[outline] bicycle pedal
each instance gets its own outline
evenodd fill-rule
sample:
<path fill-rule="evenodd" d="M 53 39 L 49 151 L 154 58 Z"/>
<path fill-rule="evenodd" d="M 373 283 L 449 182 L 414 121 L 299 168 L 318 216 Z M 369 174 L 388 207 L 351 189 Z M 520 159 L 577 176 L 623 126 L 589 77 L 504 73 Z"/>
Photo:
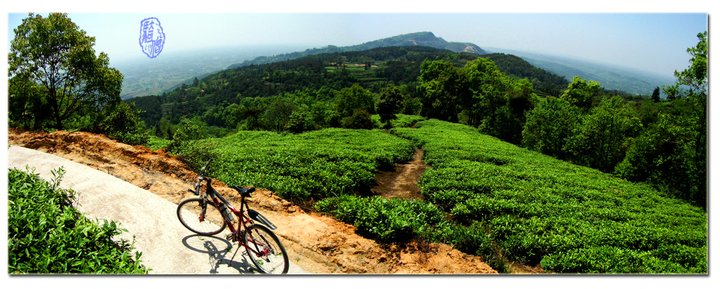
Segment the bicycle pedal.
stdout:
<path fill-rule="evenodd" d="M 235 234 L 230 233 L 225 236 L 225 239 L 229 241 L 237 241 L 237 238 Z"/>

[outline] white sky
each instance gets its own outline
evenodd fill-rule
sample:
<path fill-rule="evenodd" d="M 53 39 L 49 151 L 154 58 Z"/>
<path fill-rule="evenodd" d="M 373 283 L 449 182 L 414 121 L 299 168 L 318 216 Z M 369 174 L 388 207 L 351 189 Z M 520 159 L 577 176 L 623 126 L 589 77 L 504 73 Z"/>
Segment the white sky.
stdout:
<path fill-rule="evenodd" d="M 581 13 L 551 14 L 443 13 L 374 13 L 292 14 L 230 13 L 193 14 L 140 13 L 70 13 L 71 19 L 90 35 L 96 37 L 96 51 L 104 51 L 115 61 L 126 58 L 143 56 L 138 43 L 140 20 L 149 17 L 158 17 L 166 34 L 165 52 L 232 46 L 289 45 L 311 48 L 329 45 L 343 46 L 356 44 L 401 34 L 428 30 L 448 41 L 471 42 L 485 48 L 492 47 L 555 55 L 618 65 L 672 77 L 673 71 L 687 67 L 689 56 L 685 50 L 697 42 L 697 33 L 707 30 L 707 14 L 646 14 L 597 14 Z M 14 34 L 12 30 L 26 17 L 27 13 L 9 14 L 8 45 Z"/>

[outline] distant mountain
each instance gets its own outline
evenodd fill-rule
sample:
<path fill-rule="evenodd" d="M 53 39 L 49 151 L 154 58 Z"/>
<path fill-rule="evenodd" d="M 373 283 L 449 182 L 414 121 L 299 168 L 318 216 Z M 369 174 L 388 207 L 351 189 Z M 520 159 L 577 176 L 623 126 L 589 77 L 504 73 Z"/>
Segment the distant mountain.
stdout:
<path fill-rule="evenodd" d="M 278 46 L 251 46 L 208 49 L 193 51 L 168 52 L 153 59 L 142 56 L 130 59 L 111 60 L 111 65 L 120 70 L 124 77 L 121 94 L 121 99 L 127 99 L 139 96 L 154 95 L 160 94 L 184 83 L 191 83 L 194 77 L 200 78 L 226 68 L 228 63 L 233 63 L 253 58 L 258 56 L 297 50 L 301 48 L 294 46 Z"/>
<path fill-rule="evenodd" d="M 618 90 L 637 95 L 650 95 L 655 88 L 674 83 L 674 78 L 669 76 L 665 77 L 631 69 L 615 66 L 562 57 L 544 55 L 540 54 L 504 49 L 499 49 L 493 48 L 488 50 L 514 54 L 524 59 L 531 64 L 548 71 L 562 76 L 568 80 L 572 80 L 573 76 L 578 76 L 584 79 L 594 80 L 599 82 L 605 89 L 612 90 Z"/>
<path fill-rule="evenodd" d="M 452 42 L 448 42 L 442 38 L 436 36 L 431 32 L 418 32 L 414 33 L 404 34 L 372 41 L 357 45 L 340 47 L 331 45 L 323 48 L 316 48 L 310 49 L 300 52 L 296 52 L 271 56 L 262 56 L 254 59 L 231 65 L 229 69 L 252 65 L 264 64 L 282 61 L 297 59 L 305 56 L 332 53 L 363 51 L 383 47 L 406 46 L 421 46 L 449 50 L 453 52 L 463 52 L 481 55 L 488 53 L 476 45 L 471 43 Z"/>
<path fill-rule="evenodd" d="M 229 69 L 210 74 L 194 83 L 183 84 L 161 95 L 137 97 L 127 101 L 133 103 L 142 111 L 141 116 L 147 125 L 155 127 L 163 117 L 173 123 L 178 123 L 181 117 L 207 116 L 209 111 L 216 111 L 227 106 L 260 97 L 260 98 L 300 92 L 307 94 L 309 98 L 327 98 L 329 91 L 342 89 L 358 83 L 376 93 L 389 82 L 398 85 L 406 84 L 411 85 L 419 78 L 421 64 L 427 60 L 448 60 L 459 67 L 479 57 L 485 57 L 495 62 L 500 70 L 513 77 L 530 79 L 535 92 L 541 95 L 559 95 L 560 91 L 567 87 L 568 82 L 563 78 L 535 67 L 518 57 L 504 54 L 490 54 L 480 55 L 421 46 L 393 46 L 376 48 L 369 50 L 311 55 L 291 60 Z M 211 125 L 224 127 L 229 124 L 208 120 Z"/>

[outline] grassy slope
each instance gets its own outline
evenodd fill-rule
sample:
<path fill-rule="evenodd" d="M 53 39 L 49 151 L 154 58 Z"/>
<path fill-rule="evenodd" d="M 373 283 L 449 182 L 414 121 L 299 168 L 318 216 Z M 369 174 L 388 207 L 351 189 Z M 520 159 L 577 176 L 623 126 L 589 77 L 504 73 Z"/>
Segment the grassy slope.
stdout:
<path fill-rule="evenodd" d="M 547 270 L 562 272 L 707 272 L 707 215 L 702 209 L 668 197 L 646 185 L 631 183 L 592 169 L 571 164 L 509 144 L 479 133 L 471 127 L 434 120 L 419 122 L 416 129 L 400 128 L 395 130 L 397 135 L 415 140 L 425 149 L 425 161 L 431 166 L 422 177 L 419 187 L 429 200 L 452 214 L 454 220 L 460 223 L 484 226 L 508 258 L 529 264 L 541 264 Z"/>
<path fill-rule="evenodd" d="M 280 134 L 271 132 L 241 131 L 225 138 L 204 140 L 196 144 L 208 148 L 221 156 L 213 165 L 214 175 L 230 185 L 251 185 L 271 189 L 286 198 L 301 202 L 310 199 L 318 199 L 366 189 L 373 184 L 375 171 L 381 167 L 387 167 L 397 162 L 411 159 L 414 149 L 411 142 L 378 130 L 355 130 L 331 128 L 299 134 Z"/>
<path fill-rule="evenodd" d="M 668 197 L 646 185 L 628 182 L 589 168 L 575 165 L 533 152 L 479 133 L 472 127 L 435 120 L 417 122 L 416 128 L 395 128 L 396 137 L 379 130 L 326 129 L 296 135 L 245 131 L 224 138 L 204 140 L 196 143 L 222 156 L 215 164 L 215 176 L 228 183 L 269 188 L 290 199 L 301 202 L 339 196 L 320 203 L 318 208 L 357 226 L 360 233 L 382 240 L 404 240 L 417 236 L 450 244 L 463 251 L 483 256 L 496 265 L 502 266 L 503 258 L 531 265 L 541 264 L 544 269 L 557 272 L 659 272 L 707 273 L 707 215 L 702 209 Z M 379 169 L 409 158 L 417 144 L 425 149 L 425 161 L 431 166 L 420 180 L 421 191 L 433 205 L 426 206 L 406 201 L 387 202 L 382 200 L 343 196 L 372 185 L 374 173 Z M 450 221 L 441 221 L 433 207 L 443 209 Z M 417 222 L 424 218 L 428 223 Z M 494 248 L 500 248 L 500 256 Z"/>

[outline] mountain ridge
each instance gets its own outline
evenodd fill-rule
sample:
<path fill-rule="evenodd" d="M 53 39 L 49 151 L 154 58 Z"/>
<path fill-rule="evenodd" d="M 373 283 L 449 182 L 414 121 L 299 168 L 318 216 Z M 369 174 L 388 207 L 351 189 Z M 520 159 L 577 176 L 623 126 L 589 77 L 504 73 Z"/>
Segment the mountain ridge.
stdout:
<path fill-rule="evenodd" d="M 520 57 L 535 66 L 563 77 L 568 80 L 572 80 L 575 75 L 585 79 L 598 81 L 605 89 L 623 91 L 627 93 L 638 95 L 649 95 L 655 87 L 660 87 L 674 83 L 674 78 L 669 76 L 663 76 L 631 68 L 579 59 L 529 52 L 498 48 L 488 48 L 489 51 L 501 53 L 509 53 Z"/>
<path fill-rule="evenodd" d="M 263 64 L 296 59 L 306 56 L 330 53 L 335 53 L 361 51 L 384 47 L 401 46 L 423 46 L 440 49 L 444 49 L 454 52 L 462 52 L 480 55 L 488 54 L 487 52 L 475 44 L 467 42 L 449 42 L 429 31 L 407 33 L 371 41 L 360 44 L 348 46 L 341 46 L 329 45 L 322 48 L 313 48 L 302 51 L 280 54 L 272 56 L 261 56 L 253 59 L 230 65 L 227 69 L 233 69 L 246 66 Z"/>

